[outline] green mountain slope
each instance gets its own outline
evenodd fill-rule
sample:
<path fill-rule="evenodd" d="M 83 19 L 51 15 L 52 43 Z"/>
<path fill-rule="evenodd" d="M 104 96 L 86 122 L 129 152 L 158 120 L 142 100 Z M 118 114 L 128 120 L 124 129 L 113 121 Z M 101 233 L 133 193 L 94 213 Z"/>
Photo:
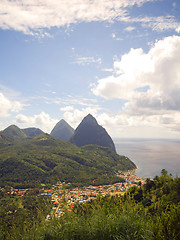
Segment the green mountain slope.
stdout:
<path fill-rule="evenodd" d="M 118 155 L 108 148 L 94 145 L 90 145 L 80 148 L 68 142 L 56 139 L 55 139 L 47 134 L 43 134 L 32 139 L 21 142 L 13 143 L 12 145 L 1 148 L 0 161 L 0 186 L 3 186 L 7 184 L 21 187 L 28 186 L 32 186 L 38 183 L 54 183 L 58 180 L 69 182 L 69 181 L 76 185 L 86 185 L 94 183 L 95 185 L 102 184 L 106 184 L 121 181 L 121 179 L 114 174 L 114 170 L 126 170 L 135 168 L 135 166 L 128 158 Z"/>
<path fill-rule="evenodd" d="M 20 129 L 20 128 L 15 125 L 12 125 L 8 127 L 7 128 L 0 132 L 0 136 L 1 134 L 13 140 L 17 140 L 26 138 L 27 136 L 24 132 L 24 131 Z"/>
<path fill-rule="evenodd" d="M 10 145 L 14 144 L 12 143 L 14 142 L 27 140 L 34 137 L 44 133 L 43 131 L 37 128 L 29 128 L 21 129 L 15 125 L 11 125 L 2 131 L 0 131 L 0 148 Z"/>
<path fill-rule="evenodd" d="M 44 133 L 43 131 L 38 128 L 31 127 L 33 128 L 26 128 L 21 130 L 26 134 L 27 137 L 34 137 Z"/>

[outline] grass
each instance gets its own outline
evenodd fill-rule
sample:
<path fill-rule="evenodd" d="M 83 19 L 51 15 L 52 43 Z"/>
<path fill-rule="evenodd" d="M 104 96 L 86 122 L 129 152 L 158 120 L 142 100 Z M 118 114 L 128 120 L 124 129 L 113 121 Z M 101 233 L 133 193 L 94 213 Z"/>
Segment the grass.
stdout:
<path fill-rule="evenodd" d="M 145 240 L 149 240 L 153 239 L 153 234 L 149 223 L 149 219 L 140 211 L 134 206 L 133 208 L 131 203 L 120 206 L 110 208 L 98 207 L 94 208 L 90 213 L 75 213 L 73 212 L 65 214 L 62 218 L 58 219 L 54 219 L 48 222 L 44 222 L 42 225 L 37 228 L 36 227 L 22 240 L 88 240 Z"/>

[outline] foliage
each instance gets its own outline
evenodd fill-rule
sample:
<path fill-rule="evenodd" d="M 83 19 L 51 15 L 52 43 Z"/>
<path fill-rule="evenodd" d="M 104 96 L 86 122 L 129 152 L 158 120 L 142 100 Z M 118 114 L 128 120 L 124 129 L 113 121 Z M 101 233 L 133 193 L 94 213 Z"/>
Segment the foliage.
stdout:
<path fill-rule="evenodd" d="M 24 139 L 28 136 L 24 133 L 24 131 L 17 127 L 18 126 L 12 125 L 10 126 L 4 130 L 0 132 L 0 134 L 2 134 L 6 136 L 10 139 L 18 140 L 23 139 Z"/>
<path fill-rule="evenodd" d="M 108 148 L 94 145 L 89 145 L 79 148 L 67 142 L 58 140 L 51 137 L 47 134 L 40 135 L 32 139 L 24 136 L 24 132 L 20 131 L 15 126 L 11 126 L 7 133 L 0 133 L 0 147 L 1 151 L 0 160 L 0 186 L 5 188 L 0 188 L 0 239 L 5 240 L 16 240 L 25 239 L 33 240 L 84 239 L 95 240 L 103 239 L 112 240 L 139 240 L 143 239 L 154 240 L 180 240 L 180 178 L 172 178 L 164 168 L 160 177 L 157 176 L 153 179 L 147 179 L 143 186 L 140 182 L 138 187 L 132 187 L 122 196 L 119 195 L 103 197 L 99 195 L 95 200 L 80 205 L 76 205 L 73 212 L 66 212 L 64 216 L 59 219 L 55 218 L 49 221 L 45 221 L 46 216 L 51 212 L 51 202 L 50 196 L 42 196 L 39 188 L 28 189 L 31 187 L 38 186 L 45 182 L 46 187 L 58 180 L 69 182 L 73 182 L 72 186 L 88 185 L 94 183 L 95 185 L 106 184 L 123 181 L 114 174 L 118 170 L 125 170 L 134 169 L 135 165 L 126 157 L 118 155 Z M 11 186 L 21 188 L 27 188 L 23 194 L 13 192 Z M 29 134 L 33 134 L 37 131 L 33 129 Z M 11 135 L 15 136 L 12 142 Z"/>
<path fill-rule="evenodd" d="M 145 185 L 141 188 L 132 188 L 125 194 L 124 199 L 129 195 L 135 200 L 137 205 L 142 207 L 147 215 L 151 217 L 151 224 L 153 231 L 153 239 L 158 240 L 162 240 L 166 239 L 171 240 L 178 240 L 180 237 L 180 178 L 173 179 L 171 175 L 168 175 L 167 171 L 164 168 L 161 173 L 163 174 L 160 177 L 156 176 L 153 180 L 147 179 Z"/>
<path fill-rule="evenodd" d="M 111 183 L 123 181 L 124 180 L 115 175 L 115 170 L 123 170 L 134 169 L 135 165 L 128 158 L 118 155 L 108 148 L 92 145 L 79 148 L 73 145 L 68 142 L 59 140 L 52 137 L 47 134 L 43 134 L 31 139 L 26 139 L 25 141 L 11 142 L 10 146 L 1 147 L 0 162 L 0 186 L 5 187 L 8 183 L 8 185 L 22 188 L 36 186 L 42 183 L 55 183 L 59 180 L 72 183 L 77 186 L 88 185 L 94 182 L 95 185 L 104 184 L 111 184 Z"/>
<path fill-rule="evenodd" d="M 49 196 L 41 196 L 38 189 L 28 190 L 23 196 L 19 196 L 15 193 L 11 194 L 11 189 L 9 188 L 1 189 L 0 192 L 0 239 L 21 239 L 22 235 L 29 232 L 36 224 L 36 223 L 40 224 L 45 219 L 46 215 L 50 212 L 51 208 L 50 200 L 51 200 Z"/>
<path fill-rule="evenodd" d="M 180 186 L 180 179 L 178 178 L 173 179 L 169 174 L 163 174 L 159 177 L 155 177 L 153 180 L 147 179 L 145 185 L 138 187 L 132 187 L 125 195 L 116 195 L 103 197 L 99 195 L 95 200 L 80 205 L 76 205 L 73 212 L 66 212 L 64 216 L 47 221 L 41 221 L 37 224 L 31 227 L 31 231 L 29 231 L 23 227 L 19 232 L 15 230 L 7 236 L 1 239 L 8 239 L 43 240 L 74 240 L 78 239 L 97 240 L 101 239 L 106 240 L 178 240 L 180 237 L 180 206 L 179 202 L 180 196 L 179 192 Z M 18 205 L 20 209 L 24 209 L 19 201 Z M 170 189 L 167 191 L 166 185 L 170 185 Z"/>

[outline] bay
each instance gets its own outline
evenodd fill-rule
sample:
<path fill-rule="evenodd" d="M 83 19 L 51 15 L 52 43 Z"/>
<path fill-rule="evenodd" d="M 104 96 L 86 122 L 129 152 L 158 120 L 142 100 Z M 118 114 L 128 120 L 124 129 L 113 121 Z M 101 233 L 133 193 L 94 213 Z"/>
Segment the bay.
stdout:
<path fill-rule="evenodd" d="M 148 178 L 146 177 L 153 178 L 156 176 L 160 176 L 162 169 L 165 169 L 175 177 L 180 175 L 180 140 L 165 140 L 145 139 L 115 139 L 114 142 L 115 142 L 116 150 L 119 155 L 124 155 L 128 157 L 135 163 L 138 168 L 135 173 L 138 176 Z"/>

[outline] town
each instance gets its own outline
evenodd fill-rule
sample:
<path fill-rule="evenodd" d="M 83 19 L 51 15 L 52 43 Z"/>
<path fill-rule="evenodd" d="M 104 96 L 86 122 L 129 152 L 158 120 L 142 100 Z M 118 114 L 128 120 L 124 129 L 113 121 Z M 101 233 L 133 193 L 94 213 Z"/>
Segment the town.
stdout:
<path fill-rule="evenodd" d="M 85 203 L 85 202 L 94 200 L 98 196 L 104 196 L 120 194 L 124 194 L 130 187 L 143 185 L 146 181 L 146 178 L 142 178 L 134 174 L 137 169 L 133 169 L 135 170 L 121 171 L 116 172 L 116 175 L 124 179 L 124 182 L 115 183 L 110 185 L 101 185 L 97 186 L 91 185 L 84 187 L 77 187 L 73 188 L 70 182 L 67 183 L 59 181 L 49 189 L 45 184 L 42 184 L 42 189 L 38 190 L 39 189 L 16 189 L 10 186 L 9 194 L 18 196 L 22 197 L 32 191 L 36 190 L 39 196 L 47 196 L 51 198 L 52 206 L 51 212 L 46 216 L 46 221 L 54 217 L 60 218 L 66 211 L 72 211 L 75 205 Z"/>
<path fill-rule="evenodd" d="M 123 194 L 128 189 L 133 186 L 140 186 L 140 185 L 145 183 L 146 179 L 134 175 L 134 170 L 130 170 L 132 171 L 127 171 L 125 172 L 121 171 L 116 174 L 124 179 L 126 181 L 123 183 L 117 183 L 110 185 L 95 186 L 91 185 L 87 187 L 83 187 L 79 188 L 78 187 L 71 189 L 68 187 L 72 184 L 71 183 L 67 183 L 67 184 L 64 182 L 58 181 L 56 185 L 53 185 L 51 189 L 47 189 L 40 195 L 51 195 L 52 199 L 51 200 L 53 204 L 52 210 L 50 214 L 46 217 L 47 220 L 50 219 L 55 216 L 56 217 L 61 217 L 65 212 L 66 211 L 72 211 L 72 209 L 76 204 L 80 204 L 85 203 L 85 202 L 94 200 L 98 195 L 104 196 L 116 194 Z"/>

